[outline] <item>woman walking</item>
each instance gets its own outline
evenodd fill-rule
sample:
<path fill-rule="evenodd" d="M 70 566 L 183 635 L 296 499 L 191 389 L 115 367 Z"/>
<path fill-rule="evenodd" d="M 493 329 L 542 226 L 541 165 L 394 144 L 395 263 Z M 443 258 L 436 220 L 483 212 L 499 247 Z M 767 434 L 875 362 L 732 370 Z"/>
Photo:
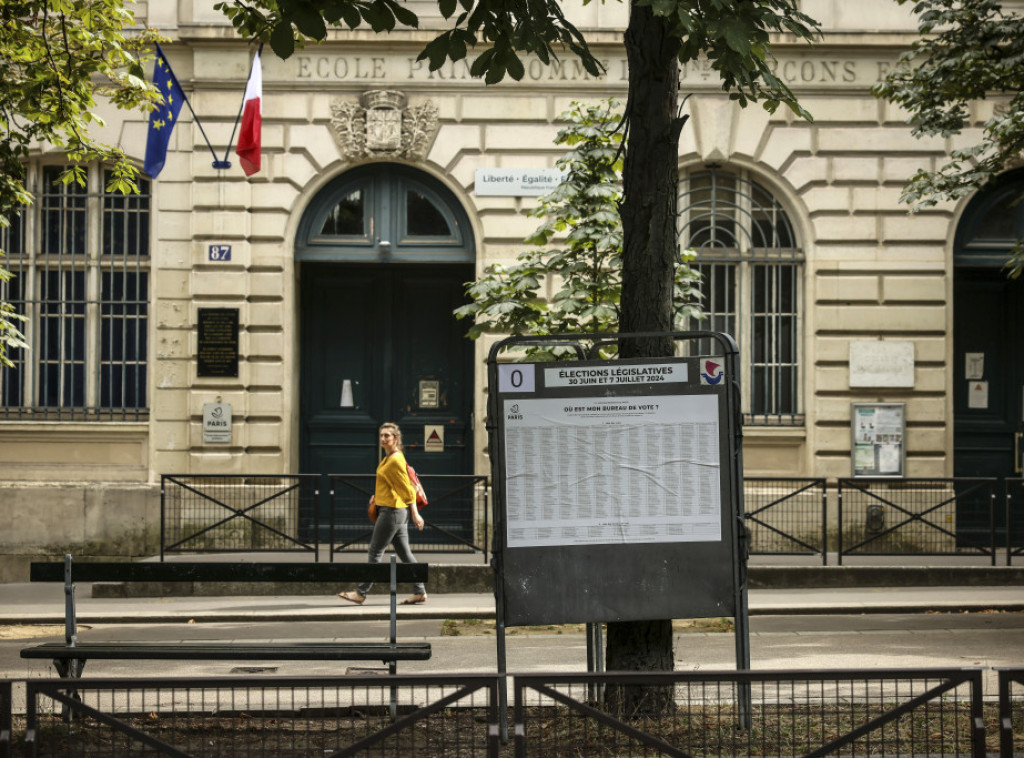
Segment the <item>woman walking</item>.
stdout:
<path fill-rule="evenodd" d="M 377 516 L 368 552 L 368 561 L 372 564 L 379 563 L 387 546 L 391 544 L 402 563 L 417 563 L 409 546 L 408 523 L 410 518 L 418 530 L 423 530 L 424 521 L 418 512 L 416 504 L 416 491 L 408 476 L 399 427 L 393 423 L 385 423 L 379 429 L 379 440 L 385 454 L 376 471 L 375 493 L 371 499 L 377 505 Z M 340 599 L 362 605 L 372 585 L 370 581 L 359 585 L 355 590 L 337 593 Z M 402 604 L 420 604 L 428 601 L 424 583 L 416 583 L 414 587 L 414 594 L 404 600 Z"/>

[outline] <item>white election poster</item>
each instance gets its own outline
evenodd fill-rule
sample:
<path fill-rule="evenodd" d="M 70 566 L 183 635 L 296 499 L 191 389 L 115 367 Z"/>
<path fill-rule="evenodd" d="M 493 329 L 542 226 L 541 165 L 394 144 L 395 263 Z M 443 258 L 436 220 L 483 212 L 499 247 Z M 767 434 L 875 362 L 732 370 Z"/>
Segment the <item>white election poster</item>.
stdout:
<path fill-rule="evenodd" d="M 721 497 L 718 396 L 714 395 L 672 395 L 668 396 L 517 399 L 504 400 L 507 522 L 509 548 L 603 544 L 636 544 L 660 542 L 721 541 Z"/>

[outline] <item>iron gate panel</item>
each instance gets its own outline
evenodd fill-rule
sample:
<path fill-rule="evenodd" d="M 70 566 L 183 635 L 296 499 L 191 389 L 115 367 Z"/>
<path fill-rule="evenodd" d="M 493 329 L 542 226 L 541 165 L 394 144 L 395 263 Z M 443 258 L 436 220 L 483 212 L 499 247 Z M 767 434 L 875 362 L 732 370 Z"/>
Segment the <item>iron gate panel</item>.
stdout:
<path fill-rule="evenodd" d="M 166 475 L 161 475 L 161 557 L 168 552 L 267 552 L 297 551 L 317 553 L 318 511 L 312 506 L 316 499 L 318 477 L 314 475 Z"/>
<path fill-rule="evenodd" d="M 32 755 L 58 755 L 72 746 L 81 753 L 94 755 L 133 754 L 143 746 L 151 753 L 174 756 L 329 755 L 447 755 L 464 754 L 498 756 L 497 677 L 484 675 L 271 678 L 267 677 L 68 680 L 28 680 L 27 686 L 26 744 Z"/>
<path fill-rule="evenodd" d="M 409 536 L 413 550 L 421 552 L 483 552 L 486 561 L 489 542 L 489 486 L 487 477 L 472 475 L 421 475 L 420 479 L 430 504 L 420 512 L 427 524 L 422 532 L 410 527 Z M 351 549 L 365 550 L 372 533 L 372 526 L 367 517 L 368 501 L 374 490 L 375 475 L 330 475 L 331 506 L 330 541 L 333 552 Z"/>
<path fill-rule="evenodd" d="M 701 756 L 823 756 L 832 754 L 985 757 L 985 735 L 982 705 L 982 669 L 912 669 L 904 670 L 670 672 L 642 674 L 531 675 L 515 677 L 515 737 L 517 758 L 548 754 L 597 756 L 640 755 Z M 632 688 L 671 689 L 671 699 L 648 712 L 622 713 L 614 705 L 627 699 L 615 693 Z M 535 697 L 528 703 L 527 691 Z"/>
<path fill-rule="evenodd" d="M 750 477 L 743 480 L 746 529 L 750 554 L 767 555 L 821 555 L 823 564 L 827 561 L 826 501 L 827 487 L 825 479 L 811 479 L 760 477 Z"/>
<path fill-rule="evenodd" d="M 837 559 L 841 565 L 844 555 L 957 555 L 966 550 L 990 557 L 995 566 L 995 541 L 994 520 L 996 479 L 992 478 L 853 478 L 838 479 L 839 546 Z M 975 506 L 980 500 L 988 504 L 984 514 Z M 959 507 L 966 502 L 971 503 L 964 515 Z M 971 519 L 970 529 L 964 530 L 964 519 Z"/>

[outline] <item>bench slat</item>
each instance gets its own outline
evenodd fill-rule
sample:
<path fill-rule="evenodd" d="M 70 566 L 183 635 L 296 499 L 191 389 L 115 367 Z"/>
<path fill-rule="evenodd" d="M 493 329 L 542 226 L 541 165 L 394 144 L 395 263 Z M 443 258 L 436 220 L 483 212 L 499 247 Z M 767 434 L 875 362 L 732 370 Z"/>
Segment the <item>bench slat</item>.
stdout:
<path fill-rule="evenodd" d="M 371 564 L 357 563 L 243 563 L 189 562 L 91 562 L 73 562 L 71 575 L 76 582 L 332 582 L 340 583 L 369 581 L 390 582 L 390 567 L 388 563 Z M 30 565 L 30 582 L 64 582 L 64 562 L 35 562 Z M 427 582 L 430 564 L 397 564 L 397 581 L 403 583 Z"/>
<path fill-rule="evenodd" d="M 197 644 L 191 643 L 160 645 L 156 643 L 81 643 L 73 648 L 61 643 L 45 643 L 21 650 L 21 658 L 67 659 L 146 659 L 169 660 L 382 660 L 429 660 L 432 653 L 431 643 L 315 643 L 269 644 Z"/>

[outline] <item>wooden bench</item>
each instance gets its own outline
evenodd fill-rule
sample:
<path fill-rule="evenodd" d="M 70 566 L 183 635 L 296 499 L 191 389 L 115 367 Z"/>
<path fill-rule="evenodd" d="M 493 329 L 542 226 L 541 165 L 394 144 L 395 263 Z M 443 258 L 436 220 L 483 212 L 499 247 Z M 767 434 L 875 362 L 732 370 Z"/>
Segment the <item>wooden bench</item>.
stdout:
<path fill-rule="evenodd" d="M 432 652 L 430 642 L 397 643 L 397 583 L 427 581 L 429 564 L 398 564 L 393 555 L 390 564 L 304 563 L 120 562 L 74 562 L 69 554 L 63 563 L 31 563 L 30 582 L 64 581 L 65 591 L 65 642 L 45 643 L 22 649 L 21 658 L 51 659 L 60 677 L 80 677 L 87 659 L 234 660 L 328 660 L 381 661 L 387 663 L 391 674 L 396 673 L 397 661 L 428 660 Z M 261 643 L 152 643 L 130 642 L 91 643 L 78 640 L 74 581 L 85 582 L 329 582 L 339 585 L 363 581 L 390 582 L 390 634 L 387 642 Z"/>

